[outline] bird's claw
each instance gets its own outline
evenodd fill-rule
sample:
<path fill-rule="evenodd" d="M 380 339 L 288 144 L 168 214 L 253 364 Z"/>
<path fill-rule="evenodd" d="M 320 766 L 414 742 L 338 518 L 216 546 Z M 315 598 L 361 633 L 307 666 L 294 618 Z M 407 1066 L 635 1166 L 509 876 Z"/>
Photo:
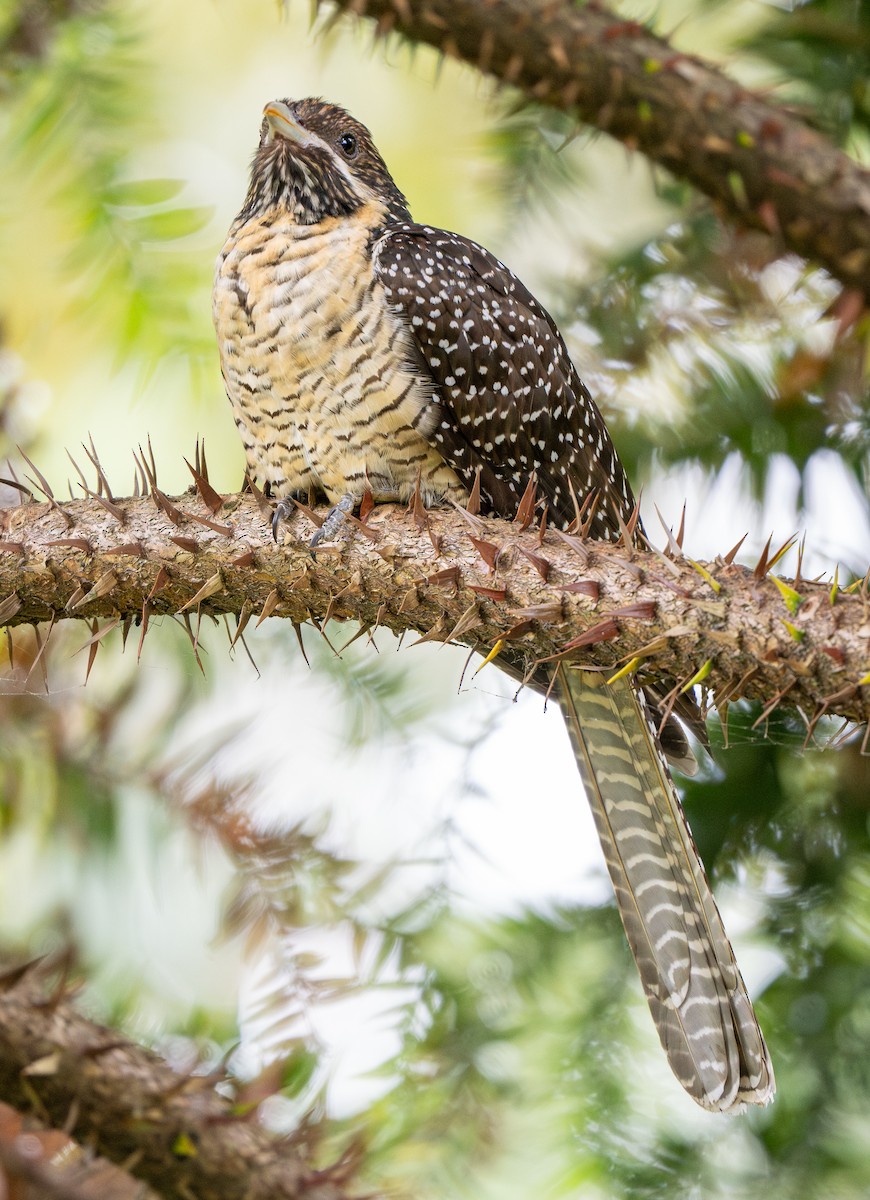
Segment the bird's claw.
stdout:
<path fill-rule="evenodd" d="M 294 510 L 294 506 L 291 500 L 283 499 L 277 502 L 272 518 L 271 525 L 273 538 L 277 543 L 280 525 L 283 521 L 287 520 Z"/>
<path fill-rule="evenodd" d="M 322 524 L 311 540 L 309 548 L 313 556 L 317 546 L 326 541 L 331 541 L 343 526 L 348 515 L 353 511 L 357 500 L 351 495 L 344 495 L 328 512 Z"/>

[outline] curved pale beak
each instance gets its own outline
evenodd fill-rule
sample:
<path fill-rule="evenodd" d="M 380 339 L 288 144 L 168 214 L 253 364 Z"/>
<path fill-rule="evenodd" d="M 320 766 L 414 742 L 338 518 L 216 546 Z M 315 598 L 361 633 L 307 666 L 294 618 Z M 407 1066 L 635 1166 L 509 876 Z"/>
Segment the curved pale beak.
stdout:
<path fill-rule="evenodd" d="M 308 140 L 308 135 L 306 131 L 298 122 L 287 105 L 280 101 L 270 101 L 264 108 L 264 116 L 268 124 L 269 130 L 272 136 L 279 136 L 297 143 L 302 143 Z"/>

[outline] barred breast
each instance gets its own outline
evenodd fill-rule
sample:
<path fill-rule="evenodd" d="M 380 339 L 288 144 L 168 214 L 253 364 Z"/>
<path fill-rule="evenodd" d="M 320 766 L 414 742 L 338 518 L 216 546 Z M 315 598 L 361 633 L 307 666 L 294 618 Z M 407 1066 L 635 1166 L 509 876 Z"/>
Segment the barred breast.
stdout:
<path fill-rule="evenodd" d="M 439 420 L 440 407 L 432 383 L 416 370 L 409 336 L 374 277 L 367 243 L 382 214 L 374 207 L 359 220 L 326 219 L 314 225 L 298 225 L 284 213 L 236 221 L 217 260 L 213 312 L 224 380 L 252 475 L 279 497 L 313 488 L 334 503 L 348 493 L 359 499 L 368 489 L 376 500 L 407 500 L 420 474 L 425 501 L 432 504 L 449 496 L 461 502 L 467 494 L 458 477 L 428 441 Z"/>

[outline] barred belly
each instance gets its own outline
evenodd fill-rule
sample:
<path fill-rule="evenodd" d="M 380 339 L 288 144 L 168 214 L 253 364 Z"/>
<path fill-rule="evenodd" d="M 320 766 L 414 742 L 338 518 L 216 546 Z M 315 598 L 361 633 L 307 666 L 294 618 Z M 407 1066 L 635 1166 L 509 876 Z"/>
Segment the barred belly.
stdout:
<path fill-rule="evenodd" d="M 368 490 L 376 500 L 407 500 L 420 477 L 427 504 L 449 497 L 461 502 L 468 493 L 429 440 L 441 416 L 438 395 L 415 368 L 409 336 L 375 280 L 366 244 L 379 214 L 373 210 L 370 219 L 351 223 L 330 218 L 313 225 L 299 225 L 282 213 L 235 223 L 217 263 L 213 306 L 223 375 L 252 475 L 279 497 L 314 489 L 334 503 L 348 493 L 358 499 Z"/>

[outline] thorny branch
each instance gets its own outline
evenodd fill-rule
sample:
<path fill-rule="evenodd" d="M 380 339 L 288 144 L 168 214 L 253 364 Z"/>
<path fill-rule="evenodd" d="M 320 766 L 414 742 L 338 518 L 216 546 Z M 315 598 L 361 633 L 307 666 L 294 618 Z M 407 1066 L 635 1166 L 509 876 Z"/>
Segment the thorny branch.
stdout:
<path fill-rule="evenodd" d="M 243 630 L 252 617 L 280 616 L 297 623 L 342 620 L 421 635 L 423 640 L 457 642 L 495 656 L 513 675 L 546 681 L 551 662 L 559 656 L 605 672 L 642 667 L 674 681 L 677 688 L 702 680 L 718 704 L 743 696 L 761 701 L 771 711 L 781 703 L 801 710 L 811 730 L 824 713 L 863 723 L 870 714 L 870 600 L 866 580 L 848 591 L 802 578 L 787 584 L 769 574 L 779 556 L 769 546 L 753 570 L 723 558 L 703 565 L 686 558 L 672 536 L 668 555 L 594 543 L 582 537 L 445 509 L 407 512 L 394 506 L 378 506 L 337 545 L 310 553 L 311 521 L 300 511 L 286 523 L 284 545 L 273 544 L 264 499 L 238 494 L 222 498 L 209 486 L 198 495 L 169 498 L 154 485 L 149 497 L 124 500 L 91 492 L 88 500 L 25 505 L 0 512 L 0 626 L 77 619 L 88 621 L 93 655 L 104 637 L 138 628 L 140 647 L 154 618 L 181 615 L 195 642 L 202 619 L 233 614 Z"/>
<path fill-rule="evenodd" d="M 870 299 L 870 174 L 815 131 L 698 58 L 678 52 L 667 41 L 596 3 L 576 5 L 565 0 L 332 0 L 337 9 L 373 19 L 380 34 L 398 32 L 413 42 L 427 43 L 524 92 L 528 97 L 572 114 L 637 149 L 714 199 L 736 223 L 773 234 L 788 248 L 823 265 L 845 284 Z"/>
<path fill-rule="evenodd" d="M 308 1200 L 342 1200 L 347 1169 L 341 1162 L 334 1170 L 315 1171 L 307 1160 L 306 1148 L 290 1139 L 280 1140 L 234 1110 L 232 1102 L 215 1091 L 215 1078 L 179 1076 L 155 1054 L 82 1017 L 63 994 L 49 995 L 32 970 L 20 980 L 16 971 L 0 979 L 0 1095 L 21 1111 L 35 1113 L 144 1181 L 169 1200 L 287 1200 L 303 1196 Z"/>

